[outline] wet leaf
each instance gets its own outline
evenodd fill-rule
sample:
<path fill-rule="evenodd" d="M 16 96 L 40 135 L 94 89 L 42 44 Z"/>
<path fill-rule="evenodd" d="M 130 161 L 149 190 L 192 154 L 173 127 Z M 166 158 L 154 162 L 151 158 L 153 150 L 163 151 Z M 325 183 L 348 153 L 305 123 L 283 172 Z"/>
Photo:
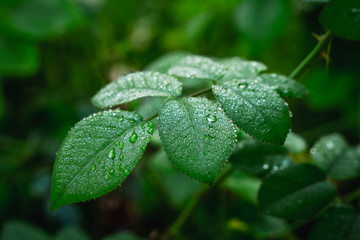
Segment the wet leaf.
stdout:
<path fill-rule="evenodd" d="M 286 137 L 289 131 L 290 125 L 290 113 L 287 105 L 270 87 L 250 80 L 236 80 L 227 82 L 220 86 L 214 85 L 213 88 L 214 93 L 226 113 L 234 122 L 239 128 L 248 134 L 262 141 L 280 144 L 284 143 Z"/>
<path fill-rule="evenodd" d="M 164 97 L 173 96 L 177 96 L 181 94 L 182 88 L 182 84 L 175 78 L 166 74 L 163 74 L 155 72 L 136 72 L 121 77 L 117 80 L 108 84 L 97 93 L 92 99 L 94 105 L 100 108 L 104 108 L 125 103 L 141 98 L 151 96 Z"/>
<path fill-rule="evenodd" d="M 211 185 L 229 156 L 235 144 L 235 134 L 234 127 L 231 122 L 225 115 L 214 103 L 204 98 L 185 98 L 181 99 L 169 99 L 162 107 L 159 114 L 159 131 L 162 142 L 169 158 L 180 171 L 195 179 Z"/>
<path fill-rule="evenodd" d="M 78 122 L 65 139 L 61 147 L 56 159 L 53 173 L 51 195 L 51 209 L 53 210 L 66 204 L 90 200 L 98 197 L 112 190 L 125 180 L 141 157 L 154 129 L 152 123 L 144 122 L 139 114 L 116 110 L 117 111 L 108 111 L 95 114 Z"/>

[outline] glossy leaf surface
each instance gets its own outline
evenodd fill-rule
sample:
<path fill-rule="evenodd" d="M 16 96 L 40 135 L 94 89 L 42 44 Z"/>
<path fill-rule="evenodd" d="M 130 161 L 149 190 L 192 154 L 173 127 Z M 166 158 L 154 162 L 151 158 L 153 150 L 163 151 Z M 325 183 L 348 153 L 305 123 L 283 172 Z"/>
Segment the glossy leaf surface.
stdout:
<path fill-rule="evenodd" d="M 142 155 L 151 136 L 154 130 L 152 123 L 143 122 L 142 118 L 139 114 L 116 110 L 98 113 L 84 119 L 75 125 L 64 141 L 57 156 L 53 172 L 51 196 L 51 209 L 53 210 L 66 204 L 90 200 L 98 197 L 112 190 L 125 180 L 136 164 Z"/>
<path fill-rule="evenodd" d="M 195 179 L 211 185 L 229 156 L 235 144 L 235 135 L 234 126 L 224 113 L 212 102 L 204 98 L 184 98 L 182 99 L 169 99 L 162 107 L 159 114 L 159 131 L 162 142 L 169 158 L 180 171 Z"/>
<path fill-rule="evenodd" d="M 287 105 L 270 87 L 250 80 L 236 80 L 228 82 L 221 86 L 214 85 L 213 88 L 214 93 L 226 113 L 234 122 L 239 128 L 248 134 L 262 141 L 280 144 L 284 142 L 290 127 L 290 113 Z"/>

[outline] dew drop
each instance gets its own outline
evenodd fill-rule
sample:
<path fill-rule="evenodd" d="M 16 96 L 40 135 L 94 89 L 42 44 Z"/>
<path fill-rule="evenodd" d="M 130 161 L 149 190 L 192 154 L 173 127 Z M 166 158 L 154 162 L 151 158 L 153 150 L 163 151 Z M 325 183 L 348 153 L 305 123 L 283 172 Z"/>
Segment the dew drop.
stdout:
<path fill-rule="evenodd" d="M 150 138 L 151 139 L 149 136 L 147 139 L 146 137 L 146 142 L 150 142 Z"/>
<path fill-rule="evenodd" d="M 108 152 L 108 157 L 112 159 L 115 159 L 115 151 L 116 150 L 112 149 Z"/>
<path fill-rule="evenodd" d="M 112 175 L 114 175 L 115 171 L 112 169 L 108 172 Z"/>
<path fill-rule="evenodd" d="M 215 114 L 210 114 L 206 116 L 207 120 L 211 123 L 215 123 L 217 120 L 217 118 Z"/>
<path fill-rule="evenodd" d="M 244 82 L 242 82 L 238 84 L 238 87 L 242 89 L 244 89 L 248 87 L 248 83 Z"/>
<path fill-rule="evenodd" d="M 129 176 L 130 172 L 126 169 L 124 169 L 124 174 L 127 176 Z"/>
<path fill-rule="evenodd" d="M 142 149 L 142 151 L 145 151 L 146 150 L 146 146 L 143 146 Z"/>
<path fill-rule="evenodd" d="M 123 160 L 124 159 L 124 155 L 122 154 L 120 155 L 119 156 L 119 160 Z"/>
<path fill-rule="evenodd" d="M 264 167 L 262 168 L 266 170 L 269 169 L 270 166 L 267 164 L 265 164 L 261 167 Z"/>
<path fill-rule="evenodd" d="M 105 179 L 108 180 L 109 179 L 109 175 L 105 175 Z"/>
<path fill-rule="evenodd" d="M 150 134 L 153 134 L 154 132 L 154 128 L 152 127 L 148 127 L 150 128 L 146 131 Z"/>
<path fill-rule="evenodd" d="M 136 142 L 138 137 L 136 133 L 134 131 L 133 133 L 130 137 L 130 141 L 131 143 L 135 143 Z"/>
<path fill-rule="evenodd" d="M 91 167 L 91 171 L 95 171 L 96 169 L 96 165 L 94 165 Z"/>

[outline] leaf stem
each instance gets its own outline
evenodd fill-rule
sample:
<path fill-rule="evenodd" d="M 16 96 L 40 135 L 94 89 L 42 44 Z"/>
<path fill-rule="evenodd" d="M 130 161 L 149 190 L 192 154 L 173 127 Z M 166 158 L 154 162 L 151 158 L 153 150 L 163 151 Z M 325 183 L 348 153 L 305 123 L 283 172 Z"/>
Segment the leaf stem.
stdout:
<path fill-rule="evenodd" d="M 345 203 L 349 203 L 353 201 L 358 198 L 360 198 L 360 188 L 359 188 L 354 191 L 349 193 L 344 196 L 343 195 L 343 200 Z"/>
<path fill-rule="evenodd" d="M 172 237 L 177 236 L 181 228 L 192 212 L 194 210 L 200 199 L 203 195 L 209 188 L 210 187 L 206 185 L 202 185 L 201 189 L 190 199 L 189 200 L 184 207 L 175 221 L 169 228 L 167 232 L 166 231 L 165 236 L 170 237 Z M 218 179 L 214 185 L 214 187 L 217 186 L 232 173 L 233 173 L 234 169 L 234 168 L 230 166 L 224 170 L 218 178 Z"/>
<path fill-rule="evenodd" d="M 321 39 L 314 48 L 299 65 L 293 70 L 289 76 L 291 78 L 296 78 L 315 57 L 321 52 L 331 35 L 331 33 L 332 32 L 328 31 L 321 37 Z"/>

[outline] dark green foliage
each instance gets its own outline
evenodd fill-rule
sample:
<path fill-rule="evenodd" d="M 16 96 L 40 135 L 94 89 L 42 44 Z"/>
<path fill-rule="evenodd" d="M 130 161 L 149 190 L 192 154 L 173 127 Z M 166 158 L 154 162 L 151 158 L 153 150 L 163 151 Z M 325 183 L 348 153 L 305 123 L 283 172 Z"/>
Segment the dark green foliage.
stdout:
<path fill-rule="evenodd" d="M 343 38 L 359 41 L 360 39 L 360 2 L 357 0 L 331 0 L 322 12 L 320 16 L 320 20 L 322 24 L 336 35 Z"/>
<path fill-rule="evenodd" d="M 274 173 L 265 179 L 259 191 L 259 207 L 266 213 L 275 216 L 287 219 L 300 219 L 311 218 L 332 201 L 336 194 L 336 188 L 332 183 L 325 181 L 325 176 L 319 168 L 309 164 L 299 164 Z"/>

